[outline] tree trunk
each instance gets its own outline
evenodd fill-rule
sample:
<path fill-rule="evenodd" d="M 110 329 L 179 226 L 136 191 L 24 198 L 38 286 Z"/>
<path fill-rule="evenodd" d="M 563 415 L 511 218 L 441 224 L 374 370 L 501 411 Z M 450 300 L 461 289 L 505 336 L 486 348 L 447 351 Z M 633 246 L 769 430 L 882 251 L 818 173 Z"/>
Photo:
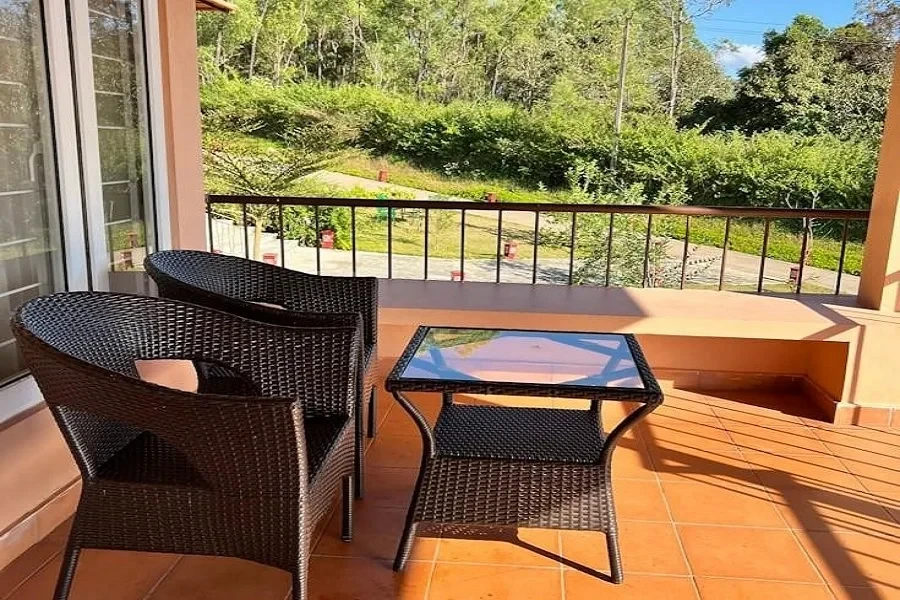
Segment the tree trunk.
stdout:
<path fill-rule="evenodd" d="M 499 56 L 495 63 L 492 76 L 491 87 L 491 98 L 497 98 L 497 91 L 499 82 L 500 68 L 501 63 L 500 63 Z"/>
<path fill-rule="evenodd" d="M 618 153 L 620 144 L 622 121 L 624 109 L 625 89 L 625 83 L 627 70 L 628 50 L 631 22 L 631 16 L 627 16 L 625 22 L 621 49 L 618 79 L 618 83 L 617 102 L 614 123 L 614 145 L 611 160 L 611 169 L 614 173 L 617 168 Z"/>
<path fill-rule="evenodd" d="M 679 5 L 672 15 L 672 34 L 673 38 L 672 51 L 672 55 L 670 59 L 670 91 L 667 109 L 667 115 L 670 119 L 674 119 L 678 96 L 680 71 L 682 59 L 684 36 L 685 14 L 684 16 L 683 6 L 679 1 Z"/>
<path fill-rule="evenodd" d="M 323 49 L 324 37 L 324 32 L 322 26 L 320 26 L 317 31 L 316 49 L 317 61 L 317 79 L 321 82 L 323 77 L 324 57 Z"/>
<path fill-rule="evenodd" d="M 262 29 L 268 9 L 269 0 L 264 0 L 262 10 L 260 13 L 259 23 L 256 27 L 253 34 L 251 43 L 250 56 L 248 70 L 248 77 L 252 78 L 254 74 L 258 42 L 259 35 Z"/>
<path fill-rule="evenodd" d="M 223 31 L 220 29 L 217 34 L 215 56 L 215 63 L 217 67 L 221 70 L 224 65 L 223 52 Z"/>

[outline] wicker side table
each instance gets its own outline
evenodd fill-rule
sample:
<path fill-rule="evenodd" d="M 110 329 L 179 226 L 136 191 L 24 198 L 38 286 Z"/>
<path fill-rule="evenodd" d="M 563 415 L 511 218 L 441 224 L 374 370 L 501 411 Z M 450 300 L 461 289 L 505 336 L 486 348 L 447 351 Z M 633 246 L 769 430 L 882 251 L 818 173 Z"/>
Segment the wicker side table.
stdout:
<path fill-rule="evenodd" d="M 630 335 L 594 333 L 420 327 L 386 380 L 386 388 L 413 418 L 423 438 L 423 457 L 394 565 L 400 571 L 408 559 L 418 523 L 513 526 L 601 531 L 606 534 L 613 582 L 623 581 L 611 477 L 611 456 L 622 434 L 662 403 L 662 394 L 635 338 Z M 510 395 L 590 400 L 589 409 L 535 408 L 462 404 L 454 402 L 453 394 Z M 433 429 L 405 392 L 435 392 L 443 396 L 442 410 Z M 607 434 L 599 416 L 604 401 L 630 401 L 639 405 Z"/>

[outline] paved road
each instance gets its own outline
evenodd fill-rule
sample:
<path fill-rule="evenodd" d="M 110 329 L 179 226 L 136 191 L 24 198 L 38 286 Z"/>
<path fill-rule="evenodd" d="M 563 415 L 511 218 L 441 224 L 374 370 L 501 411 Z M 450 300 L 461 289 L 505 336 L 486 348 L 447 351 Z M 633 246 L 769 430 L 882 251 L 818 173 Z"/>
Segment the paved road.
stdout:
<path fill-rule="evenodd" d="M 423 199 L 449 199 L 467 201 L 463 198 L 443 196 L 434 192 L 328 171 L 320 171 L 308 176 L 346 190 L 357 188 L 373 191 L 387 191 Z M 705 287 L 717 285 L 722 267 L 722 248 L 692 245 L 688 249 L 692 265 L 687 283 Z M 760 256 L 729 251 L 726 260 L 724 283 L 726 288 L 755 289 L 759 276 Z M 227 221 L 215 221 L 216 248 L 230 254 L 243 255 L 243 231 Z M 352 252 L 338 250 L 321 250 L 319 257 L 322 274 L 352 274 Z M 539 258 L 537 281 L 543 283 L 566 283 L 568 279 L 568 258 Z M 808 266 L 804 270 L 804 291 L 827 293 L 835 290 L 837 273 L 829 270 Z M 394 254 L 392 262 L 392 277 L 418 279 L 424 277 L 424 259 L 420 256 Z M 306 271 L 316 271 L 316 250 L 288 241 L 285 245 L 288 267 Z M 500 280 L 504 282 L 532 283 L 532 263 L 530 259 L 509 260 L 501 259 Z M 357 252 L 357 274 L 388 277 L 387 257 L 385 253 Z M 471 281 L 495 281 L 497 268 L 496 259 L 466 259 L 465 264 L 465 279 Z M 797 264 L 767 258 L 764 273 L 764 288 L 787 283 L 791 269 Z M 460 269 L 460 260 L 430 257 L 428 263 L 428 279 L 450 280 L 452 271 Z M 669 264 L 679 270 L 683 251 L 683 241 L 672 240 L 666 246 Z M 506 213 L 502 216 L 504 224 L 514 223 L 530 230 L 535 221 L 530 213 Z M 858 293 L 859 277 L 844 273 L 841 282 L 841 293 L 854 295 Z M 280 242 L 274 234 L 263 233 L 263 252 L 280 252 Z M 489 220 L 493 218 L 493 213 L 481 212 L 479 217 Z M 543 217 L 541 226 L 550 225 Z"/>
<path fill-rule="evenodd" d="M 759 269 L 759 258 L 744 254 L 730 252 L 726 261 L 725 288 L 745 289 L 756 286 Z M 693 247 L 691 260 L 699 260 L 701 256 L 709 259 L 689 277 L 688 283 L 707 288 L 717 284 L 721 266 L 721 248 Z M 215 248 L 229 254 L 244 255 L 244 235 L 241 228 L 226 220 L 214 219 Z M 353 255 L 351 251 L 321 249 L 318 254 L 321 273 L 331 275 L 350 275 L 353 271 Z M 300 246 L 289 240 L 285 242 L 286 267 L 308 272 L 317 272 L 317 253 L 315 248 Z M 536 281 L 540 283 L 565 284 L 568 280 L 568 258 L 539 258 Z M 500 259 L 500 281 L 512 283 L 532 283 L 532 261 L 528 259 L 511 260 Z M 420 256 L 394 254 L 392 258 L 392 276 L 396 278 L 419 279 L 424 277 L 424 259 Z M 356 252 L 357 275 L 388 277 L 387 253 Z M 497 263 L 496 259 L 466 259 L 464 267 L 466 281 L 496 281 Z M 456 259 L 430 257 L 428 263 L 428 279 L 450 280 L 454 271 L 460 270 L 460 261 Z M 833 289 L 835 274 L 825 270 L 810 268 L 804 278 L 806 291 L 817 292 Z M 765 286 L 786 282 L 791 264 L 770 259 L 766 263 Z M 276 253 L 280 258 L 281 242 L 273 233 L 263 233 L 261 247 L 263 253 Z M 842 281 L 842 294 L 855 294 L 858 287 L 858 278 L 846 274 Z M 673 242 L 669 261 L 674 268 L 679 268 L 683 243 Z M 252 239 L 252 227 L 248 238 Z"/>

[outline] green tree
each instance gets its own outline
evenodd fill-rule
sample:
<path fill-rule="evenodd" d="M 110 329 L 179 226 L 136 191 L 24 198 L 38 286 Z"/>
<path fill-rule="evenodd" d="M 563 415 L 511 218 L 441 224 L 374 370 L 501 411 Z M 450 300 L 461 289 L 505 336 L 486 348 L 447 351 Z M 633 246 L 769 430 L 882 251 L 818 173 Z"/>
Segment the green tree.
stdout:
<path fill-rule="evenodd" d="M 210 192 L 254 196 L 275 196 L 289 194 L 303 176 L 325 168 L 339 156 L 339 151 L 313 147 L 301 137 L 288 138 L 285 144 L 274 144 L 249 137 L 242 134 L 206 134 L 203 145 L 207 185 Z M 244 207 L 234 206 L 226 207 L 222 214 L 236 221 L 243 221 L 244 213 L 253 228 L 252 257 L 260 260 L 262 232 L 271 224 L 271 220 L 277 209 L 275 205 L 249 204 Z"/>
<path fill-rule="evenodd" d="M 682 120 L 682 125 L 703 125 L 709 130 L 734 128 L 749 133 L 771 130 L 792 131 L 807 135 L 831 133 L 845 139 L 858 138 L 874 140 L 879 136 L 883 125 L 890 82 L 893 39 L 884 33 L 885 27 L 855 23 L 831 30 L 815 17 L 800 15 L 782 32 L 770 31 L 764 37 L 765 59 L 740 73 L 735 96 L 729 100 L 707 98 L 700 102 L 692 113 Z"/>

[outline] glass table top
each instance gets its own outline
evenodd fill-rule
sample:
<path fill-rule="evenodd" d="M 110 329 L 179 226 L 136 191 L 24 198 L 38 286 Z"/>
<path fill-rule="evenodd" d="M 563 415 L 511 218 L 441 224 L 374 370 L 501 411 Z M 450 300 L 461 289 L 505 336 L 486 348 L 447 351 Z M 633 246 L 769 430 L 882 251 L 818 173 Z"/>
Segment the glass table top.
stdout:
<path fill-rule="evenodd" d="M 400 374 L 400 379 L 414 379 L 539 384 L 618 388 L 645 389 L 625 336 L 616 334 L 445 328 L 429 328 L 414 354 Z"/>

